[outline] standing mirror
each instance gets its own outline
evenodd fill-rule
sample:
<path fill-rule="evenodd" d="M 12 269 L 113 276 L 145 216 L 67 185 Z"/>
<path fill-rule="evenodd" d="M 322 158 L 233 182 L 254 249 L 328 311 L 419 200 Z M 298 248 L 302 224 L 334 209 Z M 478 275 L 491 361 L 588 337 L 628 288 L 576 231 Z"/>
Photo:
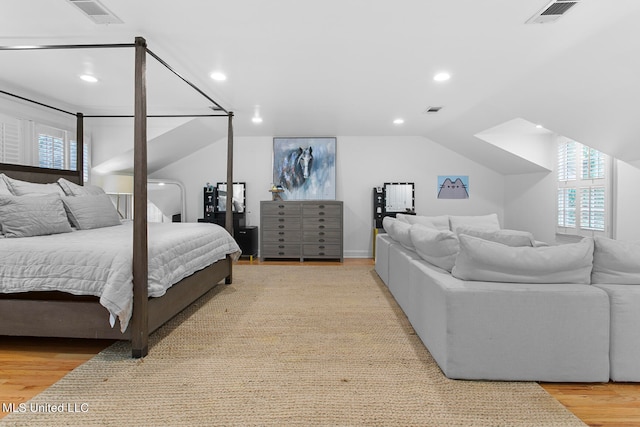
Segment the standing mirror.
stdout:
<path fill-rule="evenodd" d="M 384 183 L 385 193 L 385 213 L 411 213 L 415 212 L 414 183 Z"/>

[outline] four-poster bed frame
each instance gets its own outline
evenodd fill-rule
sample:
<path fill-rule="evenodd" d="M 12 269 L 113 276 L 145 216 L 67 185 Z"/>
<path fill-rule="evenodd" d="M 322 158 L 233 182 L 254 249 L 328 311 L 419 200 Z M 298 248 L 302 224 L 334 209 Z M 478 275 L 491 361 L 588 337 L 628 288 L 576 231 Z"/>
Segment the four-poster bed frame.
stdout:
<path fill-rule="evenodd" d="M 1 50 L 66 49 L 135 48 L 135 103 L 133 116 L 115 115 L 85 115 L 81 113 L 73 113 L 4 91 L 0 93 L 77 117 L 77 162 L 76 171 L 39 168 L 31 166 L 0 164 L 0 172 L 12 178 L 39 183 L 51 183 L 62 177 L 78 184 L 83 185 L 83 142 L 84 120 L 88 118 L 129 117 L 134 118 L 134 188 L 133 251 L 133 313 L 127 330 L 122 334 L 118 326 L 111 328 L 108 322 L 108 311 L 99 304 L 98 297 L 76 296 L 60 292 L 29 292 L 14 294 L 0 294 L 0 335 L 113 339 L 131 340 L 132 346 L 132 357 L 144 357 L 148 352 L 148 339 L 150 334 L 224 279 L 227 284 L 232 281 L 232 260 L 229 256 L 187 277 L 171 287 L 164 296 L 150 299 L 148 295 L 147 196 L 147 118 L 158 117 L 228 117 L 228 145 L 226 182 L 230 189 L 233 181 L 233 112 L 228 111 L 198 88 L 175 71 L 164 61 L 148 49 L 144 38 L 137 37 L 134 44 L 53 45 L 25 47 L 0 47 Z M 146 63 L 147 53 L 212 103 L 214 111 L 219 111 L 224 113 L 201 115 L 148 115 L 146 95 Z M 233 223 L 230 214 L 226 219 L 225 228 L 233 237 Z M 232 211 L 231 198 L 227 198 L 227 212 Z"/>

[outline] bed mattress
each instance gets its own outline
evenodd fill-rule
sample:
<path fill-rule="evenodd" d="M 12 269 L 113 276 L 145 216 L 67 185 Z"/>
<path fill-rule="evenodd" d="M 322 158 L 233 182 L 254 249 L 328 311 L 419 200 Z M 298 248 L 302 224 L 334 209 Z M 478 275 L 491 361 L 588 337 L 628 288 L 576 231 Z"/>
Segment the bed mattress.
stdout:
<path fill-rule="evenodd" d="M 111 313 L 112 319 L 119 318 L 122 332 L 126 331 L 131 316 L 133 300 L 132 263 L 132 241 L 133 223 L 127 220 L 122 225 L 53 235 L 0 240 L 0 293 L 12 293 L 36 291 L 61 291 L 76 295 L 92 295 L 100 298 L 100 303 Z M 149 276 L 148 285 L 150 297 L 161 297 L 174 283 L 230 255 L 236 259 L 240 254 L 240 249 L 235 241 L 224 228 L 210 223 L 148 223 Z"/>

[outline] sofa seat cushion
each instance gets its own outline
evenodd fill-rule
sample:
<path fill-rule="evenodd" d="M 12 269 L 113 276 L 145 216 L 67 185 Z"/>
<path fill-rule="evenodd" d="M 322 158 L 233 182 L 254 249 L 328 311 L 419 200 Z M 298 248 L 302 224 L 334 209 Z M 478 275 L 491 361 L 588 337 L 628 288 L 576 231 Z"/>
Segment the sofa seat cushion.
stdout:
<path fill-rule="evenodd" d="M 566 283 L 589 284 L 591 280 L 591 273 L 593 257 L 593 238 L 585 238 L 577 243 L 544 247 L 511 247 L 475 237 L 459 234 L 460 250 L 451 273 L 461 280 L 524 283 L 555 283 L 562 284 Z"/>
<path fill-rule="evenodd" d="M 620 241 L 602 237 L 594 237 L 595 244 L 592 277 L 592 283 L 603 284 L 617 284 L 640 285 L 640 242 L 634 241 Z"/>

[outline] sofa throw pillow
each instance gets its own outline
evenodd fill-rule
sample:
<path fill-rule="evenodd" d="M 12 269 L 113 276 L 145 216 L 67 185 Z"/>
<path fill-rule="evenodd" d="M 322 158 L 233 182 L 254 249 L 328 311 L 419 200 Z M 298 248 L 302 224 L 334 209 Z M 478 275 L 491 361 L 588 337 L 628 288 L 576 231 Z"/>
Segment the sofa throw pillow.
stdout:
<path fill-rule="evenodd" d="M 525 246 L 536 246 L 535 241 L 531 233 L 524 231 L 504 229 L 496 230 L 488 230 L 481 228 L 466 226 L 459 226 L 457 229 L 457 234 L 464 234 L 503 244 L 514 247 Z"/>
<path fill-rule="evenodd" d="M 104 190 L 100 187 L 93 185 L 79 185 L 68 180 L 63 178 L 59 178 L 57 182 L 63 191 L 66 196 L 75 196 L 98 195 L 105 194 Z"/>
<path fill-rule="evenodd" d="M 404 247 L 410 250 L 414 250 L 414 247 L 410 237 L 409 231 L 412 225 L 396 219 L 395 220 L 388 222 L 388 228 L 387 232 L 391 238 L 399 243 Z M 384 218 L 383 220 L 383 227 L 384 225 Z"/>
<path fill-rule="evenodd" d="M 434 265 L 450 272 L 454 266 L 456 257 L 459 251 L 459 245 L 458 238 L 454 233 L 449 230 L 438 230 L 419 224 L 411 225 L 410 234 L 415 250 L 422 259 Z"/>
<path fill-rule="evenodd" d="M 421 224 L 433 228 L 440 230 L 449 230 L 449 218 L 447 215 L 437 216 L 408 215 L 403 214 L 397 214 L 396 217 L 412 225 L 415 224 Z"/>
<path fill-rule="evenodd" d="M 595 237 L 595 243 L 592 276 L 592 283 L 597 284 L 632 284 L 640 285 L 640 241 L 620 241 L 603 237 Z"/>
<path fill-rule="evenodd" d="M 544 247 L 512 247 L 471 236 L 459 234 L 460 250 L 451 273 L 453 276 L 462 280 L 497 282 L 530 283 L 567 283 L 590 284 L 594 243 L 592 238 L 585 238 L 576 243 Z"/>
<path fill-rule="evenodd" d="M 64 196 L 64 193 L 61 187 L 56 183 L 49 183 L 45 184 L 28 182 L 11 178 L 5 175 L 4 179 L 9 189 L 13 195 L 18 196 L 44 195 L 49 194 L 55 194 L 60 196 Z"/>
<path fill-rule="evenodd" d="M 0 222 L 5 237 L 10 238 L 27 237 L 71 232 L 72 230 L 68 220 L 61 200 L 58 195 L 53 194 L 36 197 L 24 197 L 0 195 Z"/>
<path fill-rule="evenodd" d="M 70 221 L 78 230 L 83 230 L 113 226 L 122 224 L 115 208 L 108 195 L 103 194 L 101 195 L 91 195 L 79 197 L 69 196 L 62 199 Z"/>
<path fill-rule="evenodd" d="M 488 230 L 500 230 L 500 225 L 498 219 L 497 214 L 494 213 L 492 214 L 476 216 L 449 216 L 450 226 L 450 230 L 456 232 L 457 228 L 463 226 L 469 226 L 477 228 L 482 228 Z"/>

